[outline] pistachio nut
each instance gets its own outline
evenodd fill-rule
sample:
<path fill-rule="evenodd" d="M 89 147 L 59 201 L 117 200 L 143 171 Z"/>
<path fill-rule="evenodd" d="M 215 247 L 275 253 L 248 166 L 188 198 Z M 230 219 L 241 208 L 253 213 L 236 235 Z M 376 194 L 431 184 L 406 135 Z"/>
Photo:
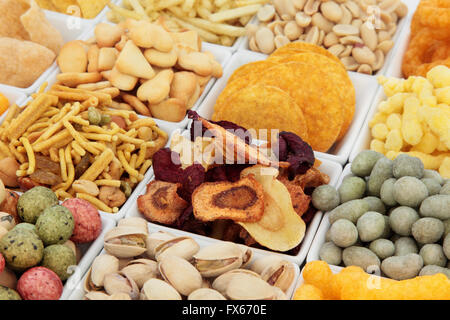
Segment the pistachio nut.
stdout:
<path fill-rule="evenodd" d="M 194 291 L 188 296 L 187 300 L 226 300 L 226 298 L 219 292 L 213 289 L 205 288 L 201 288 Z"/>
<path fill-rule="evenodd" d="M 261 278 L 266 281 L 271 285 L 280 288 L 284 293 L 288 293 L 287 292 L 295 280 L 295 269 L 294 265 L 290 262 L 285 260 L 282 260 L 274 263 L 268 266 L 263 270 L 261 274 Z"/>
<path fill-rule="evenodd" d="M 128 258 L 138 256 L 144 253 L 147 249 L 146 244 L 147 234 L 140 228 L 124 226 L 119 226 L 114 228 L 107 232 L 104 238 L 104 246 L 106 251 L 110 254 L 119 258 Z"/>
<path fill-rule="evenodd" d="M 166 241 L 161 244 L 155 248 L 155 257 L 158 262 L 164 257 L 170 255 L 174 255 L 182 258 L 186 260 L 190 260 L 194 254 L 198 252 L 200 248 L 197 242 L 193 239 L 189 237 L 179 237 Z"/>
<path fill-rule="evenodd" d="M 261 275 L 264 270 L 269 267 L 276 264 L 281 262 L 285 260 L 281 257 L 277 255 L 268 255 L 270 256 L 265 256 L 257 259 L 253 262 L 250 268 L 253 271 L 259 275 Z"/>
<path fill-rule="evenodd" d="M 128 217 L 130 218 L 123 219 L 119 221 L 117 226 L 122 227 L 135 227 L 141 229 L 143 232 L 148 233 L 148 224 L 146 220 L 142 218 L 138 217 Z"/>
<path fill-rule="evenodd" d="M 110 296 L 108 295 L 103 291 L 89 291 L 91 292 L 87 292 L 84 297 L 85 300 L 109 300 Z"/>
<path fill-rule="evenodd" d="M 159 265 L 159 271 L 162 277 L 171 285 L 181 294 L 188 297 L 190 293 L 202 287 L 202 276 L 194 266 L 190 263 L 184 259 L 177 256 L 170 255 L 166 255 L 160 260 Z"/>
<path fill-rule="evenodd" d="M 180 295 L 175 288 L 163 280 L 153 278 L 145 282 L 140 294 L 140 300 L 180 300 L 182 299 Z"/>
<path fill-rule="evenodd" d="M 193 263 L 203 277 L 216 277 L 228 271 L 241 267 L 243 261 L 241 248 L 237 244 L 230 242 L 222 242 L 203 248 L 193 256 Z"/>
<path fill-rule="evenodd" d="M 227 272 L 221 275 L 216 278 L 215 279 L 212 284 L 212 288 L 216 290 L 225 296 L 227 288 L 232 278 L 238 274 L 244 274 L 258 278 L 261 278 L 260 275 L 250 270 L 246 269 L 236 269 Z"/>
<path fill-rule="evenodd" d="M 252 276 L 244 274 L 237 274 L 232 277 L 227 287 L 226 292 L 226 296 L 233 300 L 272 300 L 276 297 L 276 292 L 274 288 L 265 281 L 259 278 Z"/>
<path fill-rule="evenodd" d="M 174 238 L 175 238 L 175 236 L 167 232 L 163 231 L 160 231 L 152 233 L 147 237 L 146 242 L 147 249 L 146 254 L 149 258 L 154 259 L 155 257 L 155 249 L 161 244 L 165 242 Z"/>
<path fill-rule="evenodd" d="M 121 268 L 121 272 L 128 277 L 134 280 L 138 287 L 142 288 L 145 282 L 150 279 L 158 277 L 158 269 L 157 264 L 155 261 L 147 259 L 138 259 L 129 262 L 127 266 L 122 269 Z"/>
<path fill-rule="evenodd" d="M 136 300 L 139 296 L 139 290 L 135 282 L 130 278 L 120 273 L 110 273 L 105 276 L 104 281 L 104 287 L 107 294 L 111 295 L 119 293 L 124 293 L 130 295 L 131 299 Z"/>
<path fill-rule="evenodd" d="M 100 291 L 104 286 L 104 279 L 106 275 L 113 273 L 117 273 L 119 270 L 119 260 L 115 257 L 107 254 L 103 254 L 95 258 L 89 271 L 88 272 L 85 283 L 84 288 L 86 292 L 95 291 Z"/>

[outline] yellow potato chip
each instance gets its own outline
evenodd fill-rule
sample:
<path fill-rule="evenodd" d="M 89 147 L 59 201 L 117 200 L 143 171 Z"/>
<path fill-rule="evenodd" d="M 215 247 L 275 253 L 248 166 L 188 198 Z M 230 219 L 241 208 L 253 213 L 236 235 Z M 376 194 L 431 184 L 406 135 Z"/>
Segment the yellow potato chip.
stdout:
<path fill-rule="evenodd" d="M 258 135 L 258 138 L 270 141 L 270 129 L 277 129 L 284 131 L 292 132 L 296 134 L 306 141 L 308 140 L 308 135 L 306 122 L 302 111 L 289 94 L 276 87 L 259 84 L 248 86 L 233 95 L 229 97 L 227 105 L 222 110 L 219 120 L 226 120 L 237 124 L 247 129 L 254 129 Z M 266 136 L 259 136 L 259 129 L 267 129 Z"/>
<path fill-rule="evenodd" d="M 77 5 L 76 0 L 51 0 L 52 3 L 56 10 L 57 11 L 61 13 L 66 14 L 68 13 L 68 7 L 72 5 Z"/>
<path fill-rule="evenodd" d="M 75 2 L 77 2 L 81 10 L 82 16 L 83 18 L 88 19 L 92 19 L 96 17 L 104 8 L 109 2 L 109 0 L 78 0 Z"/>
<path fill-rule="evenodd" d="M 337 141 L 345 136 L 350 126 L 354 116 L 356 99 L 354 87 L 346 71 L 337 63 L 332 59 L 327 56 L 311 52 L 304 52 L 302 53 L 298 53 L 288 56 L 280 57 L 279 62 L 283 63 L 294 62 L 301 62 L 313 64 L 318 68 L 328 73 L 330 78 L 332 78 L 335 86 L 340 89 L 339 92 L 343 102 L 342 106 L 343 122 Z"/>
<path fill-rule="evenodd" d="M 228 82 L 229 83 L 242 76 L 245 76 L 250 73 L 258 73 L 262 72 L 267 69 L 276 65 L 276 63 L 265 60 L 261 60 L 263 61 L 258 61 L 250 63 L 243 65 L 234 71 L 234 72 L 229 79 Z"/>
<path fill-rule="evenodd" d="M 42 45 L 53 51 L 56 54 L 58 54 L 64 42 L 61 34 L 47 19 L 44 13 L 36 3 L 35 1 L 31 1 L 31 8 L 19 18 L 21 22 L 29 34 L 30 40 L 34 42 Z"/>
<path fill-rule="evenodd" d="M 20 16 L 24 14 L 29 8 L 29 5 L 21 1 L 13 0 L 0 0 L 0 37 L 8 37 L 17 39 L 28 40 L 30 39 L 28 33 L 23 26 L 20 21 Z"/>
<path fill-rule="evenodd" d="M 278 58 L 282 58 L 287 56 L 291 56 L 295 53 L 312 52 L 320 54 L 325 56 L 333 60 L 339 64 L 345 71 L 345 67 L 339 59 L 334 55 L 327 50 L 320 46 L 319 46 L 305 42 L 300 41 L 298 42 L 293 42 L 279 48 L 270 55 L 268 59 L 270 61 L 274 60 L 275 62 Z"/>

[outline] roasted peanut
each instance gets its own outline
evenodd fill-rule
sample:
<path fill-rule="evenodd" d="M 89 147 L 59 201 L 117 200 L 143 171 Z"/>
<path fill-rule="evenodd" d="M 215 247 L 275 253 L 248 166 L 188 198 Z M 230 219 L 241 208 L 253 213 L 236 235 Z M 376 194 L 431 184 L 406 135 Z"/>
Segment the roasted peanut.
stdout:
<path fill-rule="evenodd" d="M 262 7 L 258 10 L 257 16 L 259 20 L 260 21 L 265 22 L 269 21 L 273 19 L 275 15 L 275 8 L 271 5 L 266 5 Z"/>
<path fill-rule="evenodd" d="M 337 3 L 332 1 L 327 1 L 329 2 L 322 2 L 320 9 L 324 17 L 329 20 L 336 23 L 339 22 L 343 15 L 343 12 L 341 8 Z"/>
<path fill-rule="evenodd" d="M 72 187 L 75 192 L 80 193 L 85 193 L 91 195 L 95 197 L 99 195 L 99 189 L 97 185 L 93 182 L 88 180 L 77 180 L 73 182 Z"/>
<path fill-rule="evenodd" d="M 4 185 L 8 187 L 16 187 L 20 184 L 18 184 L 18 179 L 16 173 L 16 172 L 20 167 L 19 163 L 14 159 L 16 158 L 8 157 L 0 160 L 0 180 L 2 180 Z"/>

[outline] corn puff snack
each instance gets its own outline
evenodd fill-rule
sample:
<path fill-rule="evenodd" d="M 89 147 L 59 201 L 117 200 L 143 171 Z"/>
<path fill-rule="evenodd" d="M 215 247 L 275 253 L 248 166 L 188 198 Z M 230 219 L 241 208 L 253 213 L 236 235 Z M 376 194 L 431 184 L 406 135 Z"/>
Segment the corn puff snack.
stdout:
<path fill-rule="evenodd" d="M 346 267 L 336 274 L 332 274 L 328 264 L 322 261 L 314 261 L 306 264 L 303 273 L 304 283 L 298 287 L 294 295 L 294 300 L 314 300 L 325 299 L 350 300 L 450 300 L 450 280 L 443 274 L 420 276 L 410 279 L 401 281 L 397 281 L 367 274 L 361 268 L 354 266 Z"/>
<path fill-rule="evenodd" d="M 0 126 L 0 159 L 8 158 L 17 163 L 18 185 L 25 190 L 39 185 L 51 188 L 61 200 L 71 197 L 79 197 L 89 201 L 100 210 L 111 213 L 117 212 L 127 199 L 136 185 L 143 180 L 146 172 L 150 166 L 153 154 L 165 145 L 168 139 L 167 134 L 158 128 L 152 118 L 139 119 L 135 111 L 110 109 L 111 99 L 110 93 L 99 93 L 81 89 L 74 90 L 61 84 L 54 84 L 46 93 L 41 90 L 33 95 L 33 99 L 23 108 L 12 106 L 8 112 L 4 121 Z"/>
<path fill-rule="evenodd" d="M 438 170 L 444 178 L 450 178 L 450 173 L 448 166 L 450 159 L 450 69 L 442 64 L 431 69 L 427 74 L 426 78 L 418 76 L 412 76 L 407 79 L 388 78 L 381 76 L 377 79 L 382 86 L 387 98 L 378 105 L 378 111 L 369 123 L 372 139 L 370 143 L 370 149 L 384 154 L 390 159 L 394 159 L 397 155 L 404 153 L 421 159 L 426 169 Z"/>

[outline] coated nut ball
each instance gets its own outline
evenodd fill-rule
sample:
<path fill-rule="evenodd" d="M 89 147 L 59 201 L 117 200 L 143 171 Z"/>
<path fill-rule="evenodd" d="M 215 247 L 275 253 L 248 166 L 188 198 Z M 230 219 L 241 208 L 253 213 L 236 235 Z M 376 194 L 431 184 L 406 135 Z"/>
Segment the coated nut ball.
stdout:
<path fill-rule="evenodd" d="M 410 236 L 411 234 L 412 225 L 420 218 L 416 210 L 405 206 L 401 206 L 396 208 L 390 213 L 389 217 L 389 221 L 391 229 L 396 233 L 402 236 Z"/>
<path fill-rule="evenodd" d="M 450 195 L 450 183 L 448 182 L 444 184 L 441 189 L 440 192 L 441 195 Z"/>
<path fill-rule="evenodd" d="M 394 159 L 393 164 L 393 174 L 396 179 L 407 176 L 415 177 L 419 179 L 423 177 L 424 173 L 424 165 L 420 159 L 416 157 L 412 157 L 408 155 L 404 154 L 400 154 Z"/>
<path fill-rule="evenodd" d="M 329 220 L 332 225 L 336 220 L 341 219 L 345 219 L 349 220 L 355 224 L 362 215 L 369 210 L 369 206 L 367 202 L 361 198 L 357 200 L 352 200 L 347 202 L 340 205 L 334 209 L 329 213 Z"/>
<path fill-rule="evenodd" d="M 395 246 L 393 242 L 389 240 L 385 239 L 378 239 L 370 243 L 369 248 L 372 252 L 373 252 L 382 260 L 386 258 L 394 255 L 395 251 Z"/>
<path fill-rule="evenodd" d="M 443 195 L 434 195 L 429 197 L 423 201 L 420 207 L 420 214 L 425 217 L 433 217 L 442 220 L 450 219 L 450 195 Z"/>
<path fill-rule="evenodd" d="M 360 239 L 365 242 L 369 242 L 379 238 L 383 233 L 385 226 L 385 220 L 382 214 L 377 212 L 369 211 L 364 214 L 358 219 L 357 224 L 357 228 L 359 235 Z"/>
<path fill-rule="evenodd" d="M 435 179 L 441 186 L 444 185 L 444 180 L 440 174 L 436 171 L 435 170 L 425 169 L 424 172 L 422 179 L 423 178 Z"/>
<path fill-rule="evenodd" d="M 341 185 L 338 190 L 340 198 L 341 203 L 347 202 L 351 200 L 359 199 L 363 197 L 365 192 L 366 186 L 365 180 L 359 177 L 350 177 L 343 180 Z"/>
<path fill-rule="evenodd" d="M 369 196 L 362 199 L 368 203 L 369 207 L 369 211 L 373 211 L 378 212 L 382 214 L 385 214 L 386 212 L 386 208 L 383 202 L 380 198 L 373 196 Z"/>
<path fill-rule="evenodd" d="M 390 278 L 396 280 L 401 280 L 410 279 L 416 277 L 419 273 L 423 266 L 423 260 L 421 256 L 417 254 L 409 254 L 402 256 L 393 256 L 385 259 L 381 264 L 381 270 Z"/>
<path fill-rule="evenodd" d="M 383 183 L 380 190 L 380 197 L 384 204 L 385 204 L 392 207 L 398 205 L 397 201 L 394 198 L 394 194 L 393 196 L 394 190 L 394 185 L 397 180 L 394 178 L 390 178 L 383 182 Z"/>
<path fill-rule="evenodd" d="M 436 265 L 441 267 L 445 267 L 447 263 L 447 259 L 444 254 L 442 246 L 438 244 L 425 244 L 421 249 L 419 253 L 422 258 L 424 262 L 424 265 Z"/>
<path fill-rule="evenodd" d="M 330 211 L 335 208 L 339 205 L 340 201 L 339 195 L 335 188 L 329 185 L 322 185 L 316 188 L 315 188 L 312 194 L 312 202 L 315 208 L 324 212 Z"/>
<path fill-rule="evenodd" d="M 441 186 L 437 180 L 429 178 L 423 178 L 420 180 L 424 183 L 428 190 L 428 194 L 431 196 L 439 193 L 441 189 Z"/>
<path fill-rule="evenodd" d="M 428 196 L 428 190 L 426 186 L 418 178 L 408 176 L 404 176 L 397 180 L 394 185 L 394 198 L 400 205 L 412 207 L 418 207 Z"/>
<path fill-rule="evenodd" d="M 343 261 L 345 266 L 358 266 L 365 270 L 366 272 L 369 267 L 380 266 L 380 261 L 376 254 L 370 250 L 364 247 L 352 246 L 343 250 Z"/>
<path fill-rule="evenodd" d="M 393 161 L 384 157 L 378 160 L 375 164 L 370 175 L 368 182 L 368 191 L 369 195 L 378 196 L 380 195 L 380 190 L 383 183 L 386 180 L 393 177 L 392 173 L 392 169 Z"/>
<path fill-rule="evenodd" d="M 378 152 L 371 150 L 364 150 L 357 155 L 351 164 L 351 170 L 354 175 L 362 177 L 365 177 L 370 175 L 374 166 L 378 160 L 384 157 L 384 155 Z"/>
<path fill-rule="evenodd" d="M 333 243 L 338 246 L 345 248 L 351 246 L 357 242 L 358 238 L 358 231 L 354 224 L 350 221 L 345 219 L 339 219 L 331 225 L 330 232 L 330 236 Z"/>
<path fill-rule="evenodd" d="M 412 226 L 412 234 L 415 240 L 419 243 L 424 244 L 428 244 L 437 242 L 442 236 L 444 232 L 444 226 L 443 222 L 435 218 L 426 217 L 428 218 L 422 218 L 416 221 Z"/>
<path fill-rule="evenodd" d="M 417 253 L 420 251 L 419 250 L 416 243 L 414 239 L 410 237 L 401 237 L 394 241 L 395 248 L 395 252 L 394 255 L 397 256 L 403 256 L 412 253 Z"/>
<path fill-rule="evenodd" d="M 320 260 L 324 261 L 331 265 L 340 265 L 342 261 L 342 249 L 337 246 L 332 242 L 325 242 L 322 246 L 319 252 L 319 254 Z"/>

